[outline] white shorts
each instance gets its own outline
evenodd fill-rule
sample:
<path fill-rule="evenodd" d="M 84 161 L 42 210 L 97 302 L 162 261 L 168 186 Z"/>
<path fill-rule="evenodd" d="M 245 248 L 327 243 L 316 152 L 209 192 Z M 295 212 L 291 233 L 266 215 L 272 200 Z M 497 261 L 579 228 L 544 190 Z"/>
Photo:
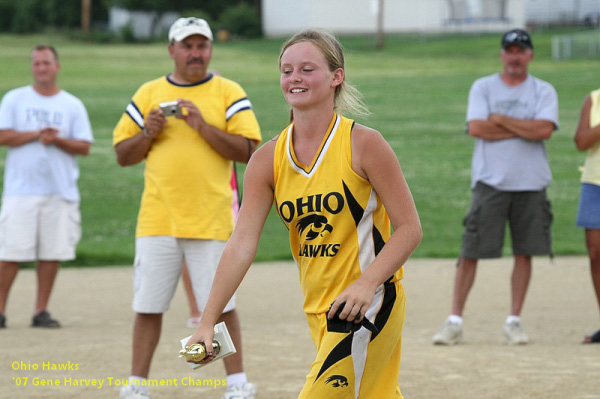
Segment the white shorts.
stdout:
<path fill-rule="evenodd" d="M 182 261 L 186 260 L 192 286 L 198 307 L 202 312 L 205 307 L 220 258 L 226 244 L 226 241 L 175 238 L 171 236 L 144 236 L 136 239 L 136 252 L 134 266 L 134 291 L 133 310 L 138 313 L 156 314 L 167 311 L 179 280 L 182 268 Z M 223 313 L 229 312 L 235 308 L 235 295 L 224 309 Z"/>
<path fill-rule="evenodd" d="M 0 260 L 12 262 L 28 262 L 37 260 L 52 261 L 65 261 L 75 259 L 75 248 L 81 237 L 80 215 L 79 202 L 69 202 L 56 195 L 49 196 L 7 196 L 2 198 L 2 208 L 0 212 Z"/>

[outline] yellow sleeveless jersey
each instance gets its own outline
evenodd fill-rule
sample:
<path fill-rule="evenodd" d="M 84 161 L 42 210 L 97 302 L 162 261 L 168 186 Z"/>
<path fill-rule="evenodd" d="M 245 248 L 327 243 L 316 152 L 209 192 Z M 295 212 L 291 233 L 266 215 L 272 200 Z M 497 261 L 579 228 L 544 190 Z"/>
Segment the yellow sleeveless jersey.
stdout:
<path fill-rule="evenodd" d="M 233 162 L 221 156 L 192 128 L 183 120 L 167 116 L 167 122 L 163 130 L 154 141 L 145 159 L 144 190 L 141 201 L 136 236 L 169 235 L 179 238 L 228 240 L 233 229 L 233 217 L 231 209 L 232 197 L 231 179 Z M 174 101 L 179 98 L 191 100 L 200 110 L 206 122 L 227 133 L 239 135 L 261 142 L 260 129 L 251 105 L 243 89 L 236 83 L 220 76 L 211 75 L 202 81 L 191 85 L 178 85 L 165 76 L 146 83 L 138 89 L 114 130 L 113 145 L 137 135 L 144 126 L 145 116 L 153 109 L 158 109 L 160 102 Z"/>
<path fill-rule="evenodd" d="M 582 182 L 587 183 L 591 183 L 596 185 L 600 185 L 600 142 L 596 142 L 589 150 L 584 166 L 584 171 L 582 177 Z M 600 125 L 600 89 L 592 92 L 591 95 L 590 126 L 593 127 Z"/>
<path fill-rule="evenodd" d="M 322 313 L 327 311 L 334 300 L 344 289 L 354 282 L 371 263 L 389 238 L 391 233 L 389 217 L 381 201 L 368 181 L 356 174 L 351 167 L 351 133 L 354 121 L 335 114 L 316 156 L 310 165 L 303 165 L 296 158 L 292 144 L 293 123 L 281 132 L 277 140 L 274 157 L 274 169 L 275 201 L 277 211 L 289 231 L 291 252 L 299 268 L 300 282 L 305 298 L 303 309 L 305 313 Z M 395 281 L 403 278 L 403 268 L 400 268 L 390 280 Z"/>

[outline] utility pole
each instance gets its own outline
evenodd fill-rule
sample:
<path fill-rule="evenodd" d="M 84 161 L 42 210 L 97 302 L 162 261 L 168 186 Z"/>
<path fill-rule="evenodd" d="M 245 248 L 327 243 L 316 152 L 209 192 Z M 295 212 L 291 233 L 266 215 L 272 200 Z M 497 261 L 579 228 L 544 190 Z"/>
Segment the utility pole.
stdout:
<path fill-rule="evenodd" d="M 87 33 L 90 31 L 91 11 L 91 1 L 93 0 L 81 0 L 81 28 L 82 32 Z"/>
<path fill-rule="evenodd" d="M 376 48 L 379 50 L 383 49 L 384 43 L 384 0 L 378 0 L 377 11 L 377 33 Z"/>

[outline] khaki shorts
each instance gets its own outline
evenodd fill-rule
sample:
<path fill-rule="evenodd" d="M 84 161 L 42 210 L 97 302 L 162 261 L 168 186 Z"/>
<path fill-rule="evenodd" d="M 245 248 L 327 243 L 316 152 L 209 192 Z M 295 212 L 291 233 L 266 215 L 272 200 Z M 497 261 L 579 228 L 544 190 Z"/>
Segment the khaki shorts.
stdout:
<path fill-rule="evenodd" d="M 478 182 L 472 193 L 472 203 L 467 215 L 464 220 L 465 230 L 462 247 L 461 256 L 472 259 L 498 258 L 502 256 L 507 220 L 510 227 L 513 254 L 530 256 L 539 255 L 552 255 L 551 242 L 551 226 L 553 218 L 550 202 L 547 198 L 545 189 L 540 191 L 514 192 L 499 191 L 488 185 Z"/>
<path fill-rule="evenodd" d="M 52 261 L 65 261 L 75 259 L 75 248 L 81 237 L 80 215 L 79 202 L 69 202 L 56 195 L 50 196 L 7 196 L 3 198 L 0 214 L 0 260 L 12 262 L 28 262 L 37 260 Z"/>
<path fill-rule="evenodd" d="M 134 291 L 133 310 L 138 313 L 156 314 L 163 313 L 168 310 L 181 274 L 183 259 L 186 261 L 194 293 L 198 307 L 202 312 L 205 307 L 220 258 L 226 244 L 226 241 L 175 238 L 171 236 L 144 236 L 136 239 L 136 252 L 134 266 Z M 224 309 L 223 313 L 233 310 L 235 306 L 235 295 Z"/>

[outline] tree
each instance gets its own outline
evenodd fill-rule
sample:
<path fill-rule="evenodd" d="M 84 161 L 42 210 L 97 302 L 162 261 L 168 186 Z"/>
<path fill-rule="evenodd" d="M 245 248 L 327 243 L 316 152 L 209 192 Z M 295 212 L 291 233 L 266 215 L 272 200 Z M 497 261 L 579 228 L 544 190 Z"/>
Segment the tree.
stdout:
<path fill-rule="evenodd" d="M 238 0 L 179 0 L 175 1 L 169 0 L 116 0 L 114 4 L 129 10 L 139 10 L 155 12 L 161 14 L 170 11 L 176 11 L 181 12 L 189 10 L 201 10 L 209 14 L 212 18 L 217 19 L 224 10 L 239 3 L 247 3 L 255 6 L 259 6 L 256 0 L 248 0 L 244 1 Z"/>
<path fill-rule="evenodd" d="M 182 13 L 189 12 L 200 12 L 207 15 L 214 21 L 219 20 L 225 11 L 243 3 L 250 5 L 253 7 L 260 9 L 260 2 L 257 0 L 180 0 L 175 1 L 171 0 L 113 0 L 117 6 L 130 10 L 140 10 L 154 13 L 151 31 L 155 32 L 155 28 L 164 13 L 173 11 Z"/>

